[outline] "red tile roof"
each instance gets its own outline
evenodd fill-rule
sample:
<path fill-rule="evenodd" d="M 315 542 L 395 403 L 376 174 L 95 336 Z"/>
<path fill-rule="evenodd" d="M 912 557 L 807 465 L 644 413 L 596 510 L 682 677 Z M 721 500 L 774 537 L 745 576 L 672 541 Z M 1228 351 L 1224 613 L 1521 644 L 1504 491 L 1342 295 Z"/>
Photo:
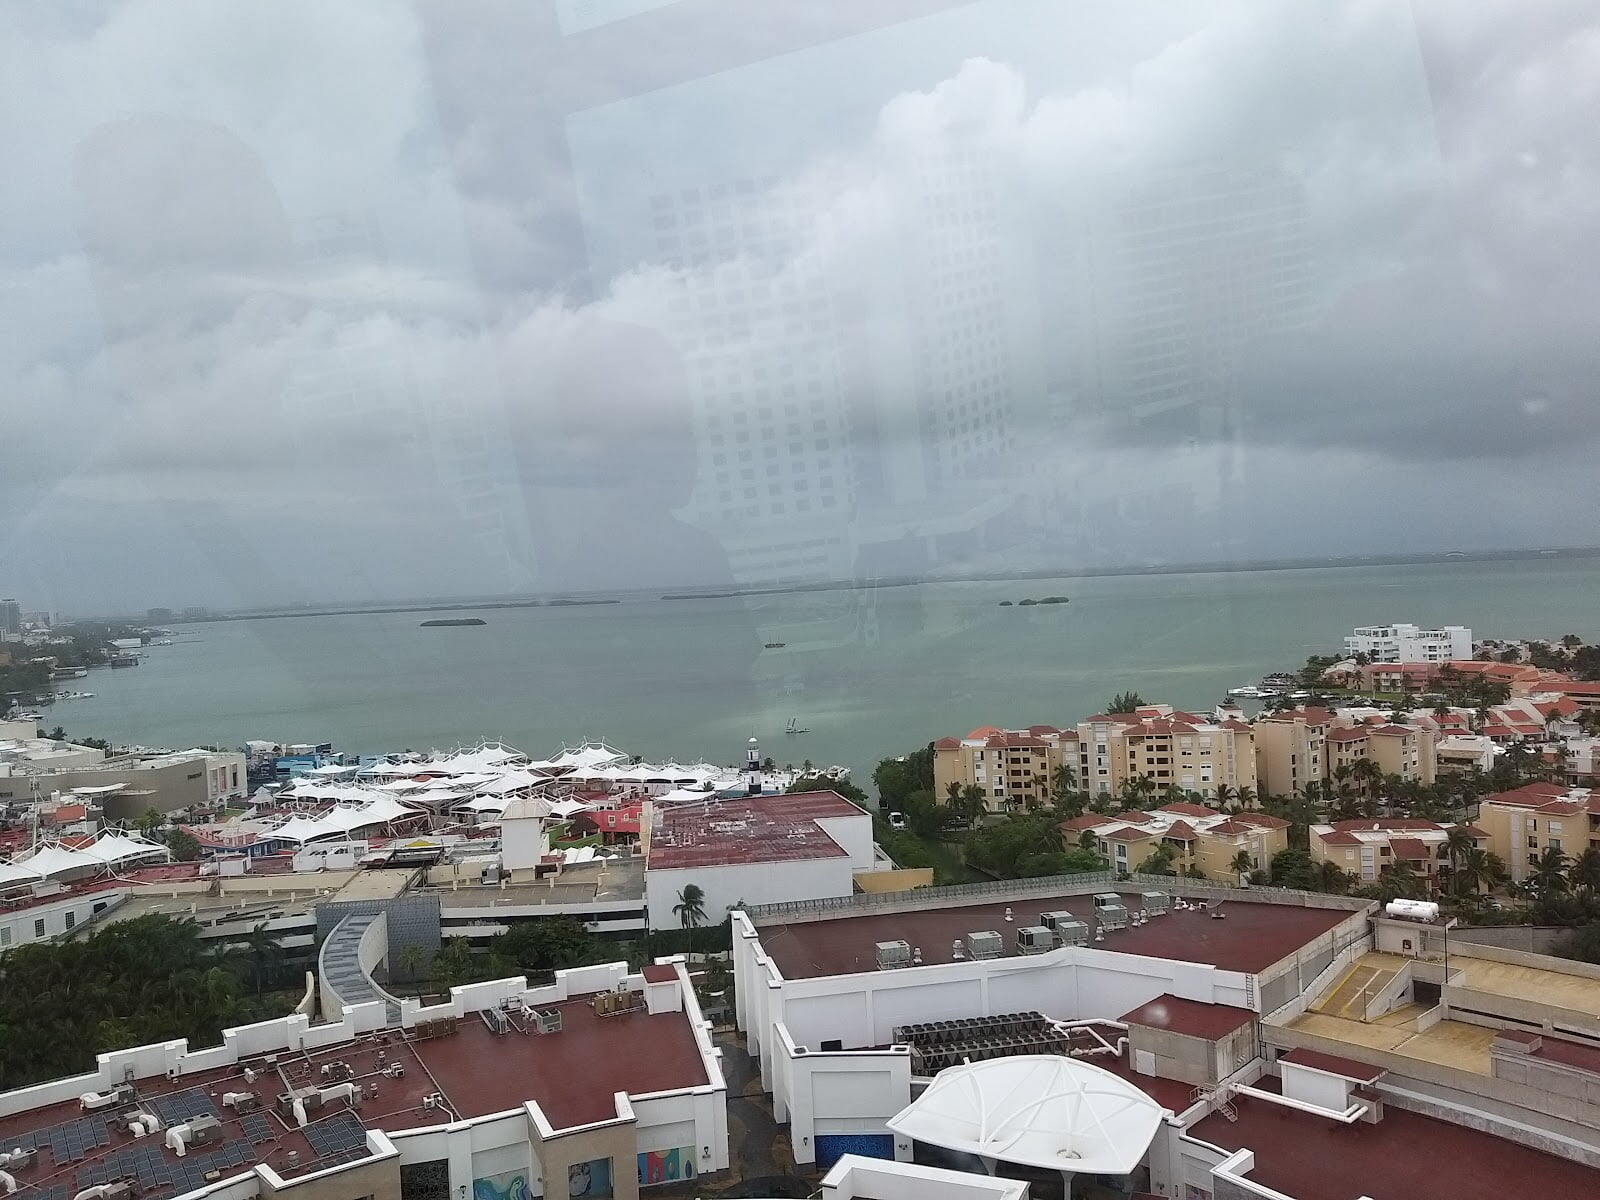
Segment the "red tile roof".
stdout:
<path fill-rule="evenodd" d="M 1168 813 L 1182 816 L 1201 817 L 1208 817 L 1214 815 L 1215 811 L 1200 805 L 1184 802 L 1178 802 L 1163 806 L 1157 812 Z"/>
<path fill-rule="evenodd" d="M 1569 789 L 1552 783 L 1537 782 L 1524 785 L 1518 788 L 1485 796 L 1482 801 L 1512 807 L 1538 807 L 1552 800 L 1565 796 Z"/>
<path fill-rule="evenodd" d="M 944 737 L 936 740 L 933 744 L 935 749 L 958 749 L 961 743 L 959 739 L 952 737 Z"/>
<path fill-rule="evenodd" d="M 1327 735 L 1327 740 L 1334 742 L 1350 742 L 1365 739 L 1370 731 L 1366 728 L 1359 727 L 1355 728 L 1339 728 L 1331 730 Z"/>
<path fill-rule="evenodd" d="M 1150 839 L 1157 835 L 1132 826 L 1124 826 L 1118 829 L 1113 830 L 1103 835 L 1106 840 L 1124 842 L 1133 842 Z"/>
<path fill-rule="evenodd" d="M 1187 822 L 1180 819 L 1176 821 L 1166 830 L 1162 836 L 1187 841 L 1194 841 L 1199 835 L 1195 828 Z"/>
<path fill-rule="evenodd" d="M 60 804 L 53 811 L 45 814 L 52 824 L 64 824 L 82 820 L 87 817 L 87 806 L 83 804 Z"/>
<path fill-rule="evenodd" d="M 1235 821 L 1265 829 L 1278 829 L 1290 827 L 1291 822 L 1269 814 L 1256 812 L 1245 812 L 1234 815 Z"/>
<path fill-rule="evenodd" d="M 1058 827 L 1065 833 L 1081 833 L 1086 830 L 1091 829 L 1115 819 L 1095 812 L 1085 812 L 1084 814 L 1060 822 Z"/>
<path fill-rule="evenodd" d="M 1359 846 L 1363 843 L 1352 834 L 1338 831 L 1317 834 L 1320 840 L 1326 845 L 1353 846 Z"/>
<path fill-rule="evenodd" d="M 1120 1019 L 1123 1023 L 1168 1031 L 1212 1041 L 1220 1040 L 1254 1021 L 1257 1015 L 1249 1010 L 1227 1005 L 1201 1003 L 1177 997 L 1169 992 L 1123 1015 Z"/>
<path fill-rule="evenodd" d="M 1410 838 L 1391 838 L 1390 845 L 1392 852 L 1396 858 L 1411 860 L 1425 860 L 1431 857 L 1428 845 L 1418 839 Z"/>

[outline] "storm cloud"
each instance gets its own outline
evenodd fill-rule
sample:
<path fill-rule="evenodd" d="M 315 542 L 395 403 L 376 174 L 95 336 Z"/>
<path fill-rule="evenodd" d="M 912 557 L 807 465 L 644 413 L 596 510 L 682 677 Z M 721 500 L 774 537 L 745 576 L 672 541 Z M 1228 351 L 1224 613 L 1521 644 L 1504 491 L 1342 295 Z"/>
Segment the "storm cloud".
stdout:
<path fill-rule="evenodd" d="M 1062 5 L 1041 0 L 883 0 L 763 6 L 759 22 L 730 0 L 273 5 L 19 2 L 0 9 L 0 321 L 4 589 L 70 610 L 727 584 L 1160 562 L 1590 543 L 1595 523 L 1600 154 L 1589 127 L 1600 98 L 1600 24 L 1588 3 L 1349 0 L 1294 7 L 1258 0 Z M 1322 500 L 1322 520 L 1289 520 L 1284 501 Z"/>

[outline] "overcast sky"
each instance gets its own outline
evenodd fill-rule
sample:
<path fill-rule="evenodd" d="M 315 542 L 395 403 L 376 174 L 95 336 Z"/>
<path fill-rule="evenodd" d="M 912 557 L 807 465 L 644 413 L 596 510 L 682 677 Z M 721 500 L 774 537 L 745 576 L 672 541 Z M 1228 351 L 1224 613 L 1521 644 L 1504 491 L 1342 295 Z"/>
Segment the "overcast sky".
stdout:
<path fill-rule="evenodd" d="M 1596 543 L 1600 280 L 1600 17 L 1588 0 L 1344 0 L 1340 2 L 955 0 L 423 0 L 419 3 L 13 0 L 0 8 L 0 396 L 0 591 L 34 607 L 77 611 L 689 585 L 1142 563 Z"/>

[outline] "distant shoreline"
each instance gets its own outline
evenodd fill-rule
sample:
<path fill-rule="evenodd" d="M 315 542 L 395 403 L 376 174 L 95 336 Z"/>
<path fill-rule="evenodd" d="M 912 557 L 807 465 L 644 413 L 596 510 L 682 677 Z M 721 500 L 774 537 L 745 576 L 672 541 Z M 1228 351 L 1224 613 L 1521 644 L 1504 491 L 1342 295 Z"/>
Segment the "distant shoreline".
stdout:
<path fill-rule="evenodd" d="M 1600 547 L 1516 550 L 1249 561 L 1207 562 L 1119 567 L 1043 568 L 1023 571 L 943 576 L 911 576 L 863 580 L 836 580 L 778 586 L 695 591 L 682 589 L 664 593 L 655 589 L 639 589 L 607 596 L 584 598 L 509 598 L 477 601 L 400 603 L 370 607 L 348 605 L 250 611 L 170 618 L 160 624 L 168 626 L 304 617 L 510 610 L 545 607 L 572 607 L 642 602 L 706 600 L 942 584 L 1196 574 L 1225 574 L 1318 569 L 1569 560 L 1600 557 Z"/>

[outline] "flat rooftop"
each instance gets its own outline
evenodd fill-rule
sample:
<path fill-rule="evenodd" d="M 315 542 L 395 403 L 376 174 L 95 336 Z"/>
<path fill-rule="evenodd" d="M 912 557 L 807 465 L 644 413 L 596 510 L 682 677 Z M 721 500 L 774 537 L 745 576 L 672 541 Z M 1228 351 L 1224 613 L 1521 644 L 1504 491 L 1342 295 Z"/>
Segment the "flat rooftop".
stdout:
<path fill-rule="evenodd" d="M 1039 924 L 1041 912 L 1069 911 L 1092 924 L 1093 896 L 1071 896 L 1033 896 L 994 903 L 886 913 L 758 927 L 761 942 L 786 978 L 798 979 L 877 970 L 875 943 L 901 939 L 921 949 L 925 964 L 950 963 L 952 942 L 975 930 L 995 930 L 1006 936 L 1008 954 L 1015 954 L 1015 929 Z M 1108 933 L 1104 942 L 1090 942 L 1095 949 L 1207 964 L 1235 972 L 1256 973 L 1289 956 L 1351 916 L 1351 910 L 1223 900 L 1206 911 L 1173 911 L 1151 918 L 1145 925 Z M 1131 911 L 1141 906 L 1140 892 L 1121 892 Z M 1003 917 L 1008 906 L 1014 914 L 1009 925 Z"/>
<path fill-rule="evenodd" d="M 685 1012 L 596 1014 L 590 997 L 550 1006 L 562 1010 L 560 1032 L 493 1034 L 476 1012 L 461 1019 L 453 1033 L 413 1042 L 391 1029 L 312 1053 L 288 1051 L 173 1080 L 159 1077 L 138 1081 L 132 1102 L 84 1112 L 77 1098 L 0 1119 L 0 1147 L 39 1148 L 33 1166 L 12 1169 L 19 1185 L 15 1200 L 69 1200 L 84 1188 L 131 1175 L 140 1181 L 139 1200 L 164 1200 L 265 1163 L 287 1178 L 367 1157 L 367 1130 L 394 1132 L 518 1109 L 527 1099 L 537 1101 L 554 1127 L 563 1128 L 615 1117 L 615 1092 L 641 1095 L 705 1085 L 709 1079 Z M 354 1109 L 341 1099 L 330 1101 L 303 1130 L 277 1114 L 276 1099 L 285 1091 L 348 1081 L 361 1085 L 363 1097 Z M 219 1136 L 180 1158 L 165 1146 L 165 1127 L 204 1114 L 220 1118 Z M 135 1109 L 152 1111 L 161 1118 L 163 1130 L 137 1139 L 126 1128 Z M 259 1107 L 242 1115 L 221 1104 L 225 1092 L 252 1092 Z M 425 1106 L 423 1097 L 442 1092 L 445 1107 Z"/>
<path fill-rule="evenodd" d="M 865 816 L 864 811 L 832 791 L 750 796 L 654 807 L 647 857 L 649 869 L 680 869 L 744 863 L 797 861 L 847 857 L 847 851 L 817 823 L 819 818 Z"/>
<path fill-rule="evenodd" d="M 640 857 L 597 860 L 593 862 L 564 868 L 560 873 L 536 882 L 500 885 L 465 884 L 455 888 L 443 885 L 416 889 L 420 893 L 438 895 L 443 910 L 504 906 L 565 905 L 602 901 L 630 901 L 642 903 L 644 895 L 644 862 Z"/>
<path fill-rule="evenodd" d="M 1487 1076 L 1491 1074 L 1490 1053 L 1497 1030 L 1450 1019 L 1442 1020 L 1423 1032 L 1416 1032 L 1415 1021 L 1424 1011 L 1421 1005 L 1409 1004 L 1370 1023 L 1323 1013 L 1307 1012 L 1288 1024 L 1289 1029 L 1322 1037 L 1350 1046 L 1385 1052 Z"/>
<path fill-rule="evenodd" d="M 1211 1041 L 1221 1040 L 1257 1019 L 1256 1012 L 1234 1006 L 1197 1002 L 1166 993 L 1121 1016 L 1120 1020 L 1126 1024 L 1161 1030 Z"/>
<path fill-rule="evenodd" d="M 1536 1196 L 1543 1200 L 1588 1200 L 1600 1194 L 1600 1171 L 1481 1132 L 1386 1106 L 1381 1123 L 1345 1126 L 1247 1096 L 1233 1096 L 1236 1122 L 1214 1113 L 1189 1128 L 1190 1135 L 1228 1150 L 1247 1148 L 1255 1152 L 1255 1167 L 1246 1178 L 1301 1200 L 1353 1200 L 1364 1195 L 1379 1200 L 1504 1200 L 1508 1197 Z M 1257 1085 L 1268 1091 L 1278 1082 L 1269 1077 Z"/>
<path fill-rule="evenodd" d="M 292 1177 L 367 1156 L 366 1131 L 371 1128 L 395 1130 L 438 1122 L 439 1112 L 423 1108 L 422 1098 L 435 1089 L 420 1061 L 398 1037 L 367 1039 L 311 1054 L 282 1053 L 275 1068 L 261 1060 L 169 1081 L 162 1076 L 137 1082 L 134 1103 L 84 1112 L 76 1099 L 0 1119 L 0 1146 L 39 1149 L 33 1166 L 12 1170 L 19 1184 L 18 1200 L 68 1200 L 84 1188 L 126 1176 L 139 1179 L 141 1200 L 160 1200 L 205 1186 L 210 1171 L 236 1177 L 257 1163 L 266 1163 L 283 1176 Z M 323 1063 L 343 1062 L 369 1093 L 357 1110 L 335 1101 L 303 1129 L 291 1126 L 274 1111 L 277 1096 L 288 1089 L 335 1082 L 321 1077 Z M 164 1145 L 165 1127 L 200 1114 L 221 1118 L 220 1136 L 206 1145 L 195 1145 L 181 1159 Z M 163 1131 L 136 1139 L 118 1117 L 135 1107 L 152 1111 L 162 1119 Z M 221 1104 L 225 1092 L 250 1092 L 260 1101 L 256 1111 L 239 1114 Z M 379 1074 L 380 1068 L 399 1062 L 405 1073 L 397 1079 Z M 260 1072 L 253 1082 L 244 1078 L 246 1064 Z"/>
<path fill-rule="evenodd" d="M 1452 971 L 1460 970 L 1464 977 L 1460 982 L 1466 987 L 1503 996 L 1570 1009 L 1600 1018 L 1600 981 L 1591 977 L 1452 954 L 1450 964 Z"/>
<path fill-rule="evenodd" d="M 462 1020 L 455 1035 L 414 1043 L 414 1048 L 460 1116 L 468 1119 L 518 1108 L 527 1100 L 537 1101 L 554 1128 L 564 1128 L 616 1117 L 615 1092 L 637 1095 L 699 1086 L 709 1083 L 696 1041 L 684 1012 L 596 1014 L 589 1000 L 580 999 L 553 1006 L 562 1011 L 563 1027 L 559 1033 L 494 1035 L 475 1014 Z"/>

